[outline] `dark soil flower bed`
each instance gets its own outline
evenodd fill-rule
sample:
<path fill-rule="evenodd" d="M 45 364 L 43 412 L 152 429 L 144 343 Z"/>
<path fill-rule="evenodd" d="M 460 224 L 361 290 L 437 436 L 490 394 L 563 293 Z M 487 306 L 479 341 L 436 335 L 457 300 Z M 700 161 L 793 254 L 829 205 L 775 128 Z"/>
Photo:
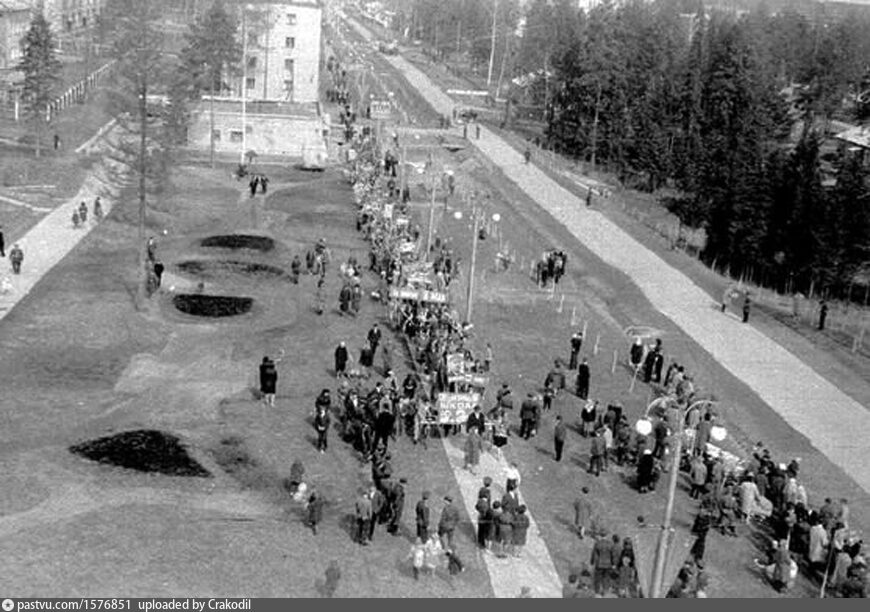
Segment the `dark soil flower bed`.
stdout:
<path fill-rule="evenodd" d="M 259 277 L 280 278 L 285 276 L 285 271 L 279 267 L 253 262 L 225 260 L 193 260 L 179 263 L 176 267 L 180 272 L 204 278 L 214 278 L 228 273 Z"/>
<path fill-rule="evenodd" d="M 176 309 L 186 314 L 202 317 L 217 318 L 235 316 L 247 313 L 251 310 L 254 302 L 253 298 L 232 296 L 220 296 L 196 294 L 179 294 L 173 298 L 173 303 Z"/>
<path fill-rule="evenodd" d="M 267 252 L 273 250 L 275 245 L 274 240 L 268 237 L 251 235 L 234 235 L 223 235 L 213 236 L 203 239 L 200 244 L 204 247 L 211 248 L 221 248 L 234 250 L 243 249 L 258 250 L 256 251 Z"/>
<path fill-rule="evenodd" d="M 137 430 L 122 433 L 82 443 L 69 448 L 70 452 L 101 463 L 143 472 L 163 474 L 173 476 L 198 477 L 209 477 L 210 473 L 189 455 L 179 439 L 174 435 L 156 430 Z"/>

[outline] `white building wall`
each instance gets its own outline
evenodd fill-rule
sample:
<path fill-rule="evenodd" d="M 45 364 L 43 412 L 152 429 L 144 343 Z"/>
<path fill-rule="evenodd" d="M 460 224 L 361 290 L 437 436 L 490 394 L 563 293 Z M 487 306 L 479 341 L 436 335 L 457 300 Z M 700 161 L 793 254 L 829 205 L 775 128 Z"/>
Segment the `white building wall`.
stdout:
<path fill-rule="evenodd" d="M 306 153 L 327 151 L 323 134 L 325 127 L 322 118 L 301 116 L 248 114 L 245 120 L 246 132 L 244 145 L 246 150 L 252 150 L 262 155 L 275 155 L 299 157 Z M 215 112 L 215 151 L 240 153 L 242 145 L 242 122 L 240 114 L 236 112 Z M 207 109 L 193 114 L 188 132 L 188 146 L 201 150 L 210 150 L 210 115 Z"/>
<path fill-rule="evenodd" d="M 300 0 L 275 0 L 271 2 L 247 3 L 247 46 L 245 75 L 247 99 L 282 100 L 299 103 L 314 103 L 319 99 L 319 83 L 321 40 L 321 7 L 315 2 L 304 2 Z M 241 77 L 236 88 L 241 86 Z"/>

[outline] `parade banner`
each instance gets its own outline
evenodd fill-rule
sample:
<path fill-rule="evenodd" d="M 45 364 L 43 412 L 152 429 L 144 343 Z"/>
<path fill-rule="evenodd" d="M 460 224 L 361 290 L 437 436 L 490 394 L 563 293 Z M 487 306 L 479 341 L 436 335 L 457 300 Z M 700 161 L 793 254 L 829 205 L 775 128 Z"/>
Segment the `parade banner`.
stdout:
<path fill-rule="evenodd" d="M 389 293 L 391 299 L 411 300 L 442 304 L 446 304 L 448 300 L 447 293 L 433 291 L 413 289 L 414 288 L 391 288 Z"/>
<path fill-rule="evenodd" d="M 438 396 L 438 411 L 440 424 L 462 424 L 466 422 L 469 414 L 473 411 L 475 406 L 479 404 L 480 398 L 480 394 L 476 393 L 454 394 L 450 393 L 440 393 Z"/>
<path fill-rule="evenodd" d="M 463 375 L 466 370 L 466 364 L 465 355 L 462 353 L 451 353 L 446 356 L 447 376 L 456 376 Z"/>
<path fill-rule="evenodd" d="M 485 389 L 488 385 L 489 381 L 488 377 L 471 373 L 464 373 L 451 376 L 448 374 L 448 383 L 459 383 L 466 384 L 479 389 Z"/>

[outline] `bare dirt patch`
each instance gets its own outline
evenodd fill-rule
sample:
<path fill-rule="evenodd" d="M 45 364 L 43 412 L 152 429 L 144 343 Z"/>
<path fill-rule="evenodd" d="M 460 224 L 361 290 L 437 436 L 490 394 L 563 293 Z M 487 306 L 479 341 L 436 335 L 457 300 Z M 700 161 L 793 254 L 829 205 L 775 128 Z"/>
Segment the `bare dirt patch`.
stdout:
<path fill-rule="evenodd" d="M 262 252 L 268 252 L 274 249 L 275 245 L 274 240 L 265 236 L 234 234 L 230 235 L 223 235 L 213 236 L 203 239 L 200 243 L 202 247 L 211 248 L 219 248 L 235 250 L 244 249 L 254 250 Z"/>
<path fill-rule="evenodd" d="M 286 273 L 282 268 L 256 262 L 249 262 L 233 260 L 192 260 L 179 263 L 175 266 L 179 272 L 207 279 L 212 279 L 225 276 L 229 274 L 246 276 L 258 278 L 272 278 L 277 279 L 286 277 Z"/>
<path fill-rule="evenodd" d="M 136 430 L 122 433 L 82 443 L 69 448 L 70 452 L 100 463 L 144 472 L 186 477 L 209 477 L 210 473 L 191 457 L 179 439 L 172 434 L 155 430 Z"/>
<path fill-rule="evenodd" d="M 173 297 L 173 303 L 176 309 L 186 314 L 202 317 L 219 318 L 234 316 L 248 313 L 251 309 L 254 302 L 253 298 L 247 297 L 206 295 L 196 294 L 181 294 Z"/>

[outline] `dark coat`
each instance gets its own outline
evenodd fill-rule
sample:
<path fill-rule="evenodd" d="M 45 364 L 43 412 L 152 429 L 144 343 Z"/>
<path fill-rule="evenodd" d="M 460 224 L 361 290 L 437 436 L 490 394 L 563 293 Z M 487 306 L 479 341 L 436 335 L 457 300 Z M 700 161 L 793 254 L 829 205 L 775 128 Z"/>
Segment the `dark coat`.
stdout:
<path fill-rule="evenodd" d="M 438 530 L 439 534 L 452 531 L 457 527 L 460 521 L 460 514 L 458 509 L 450 503 L 442 511 L 438 526 Z"/>
<path fill-rule="evenodd" d="M 476 428 L 481 436 L 484 435 L 486 427 L 486 420 L 485 416 L 482 412 L 479 414 L 473 411 L 468 417 L 466 424 L 466 431 L 470 431 L 472 428 Z"/>
<path fill-rule="evenodd" d="M 260 382 L 260 391 L 264 394 L 274 394 L 276 391 L 277 375 L 277 371 L 274 363 L 270 362 L 265 363 L 261 363 L 259 368 Z"/>
<path fill-rule="evenodd" d="M 430 521 L 430 509 L 425 500 L 420 500 L 417 504 L 415 509 L 416 523 L 419 527 L 428 528 Z"/>
<path fill-rule="evenodd" d="M 590 563 L 595 569 L 610 569 L 614 567 L 613 562 L 613 554 L 611 544 L 606 538 L 599 538 L 595 543 L 592 551 Z"/>
<path fill-rule="evenodd" d="M 523 513 L 517 513 L 513 520 L 512 541 L 514 545 L 525 545 L 527 541 L 527 535 L 530 524 L 530 520 L 527 514 Z"/>
<path fill-rule="evenodd" d="M 346 347 L 342 346 L 338 346 L 335 350 L 334 356 L 335 358 L 335 366 L 336 372 L 342 372 L 345 370 L 349 357 L 348 351 Z"/>

